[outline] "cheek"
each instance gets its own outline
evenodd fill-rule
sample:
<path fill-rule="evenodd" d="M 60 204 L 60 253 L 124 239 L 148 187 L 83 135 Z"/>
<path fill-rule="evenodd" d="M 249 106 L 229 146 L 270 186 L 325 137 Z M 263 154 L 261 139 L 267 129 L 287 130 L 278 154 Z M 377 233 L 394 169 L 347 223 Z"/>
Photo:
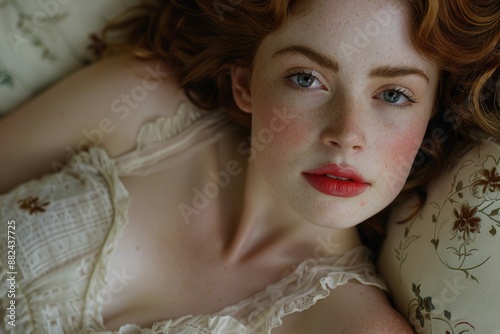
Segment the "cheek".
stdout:
<path fill-rule="evenodd" d="M 257 167 L 268 181 L 272 182 L 274 187 L 289 181 L 289 176 L 300 172 L 292 169 L 297 167 L 300 159 L 307 159 L 307 155 L 297 153 L 307 151 L 306 147 L 310 141 L 310 126 L 305 123 L 299 110 L 291 109 L 290 104 L 274 96 L 269 96 L 262 94 L 257 100 L 258 104 L 254 104 L 252 130 L 252 147 Z"/>
<path fill-rule="evenodd" d="M 395 136 L 391 139 L 390 144 L 384 145 L 383 147 L 386 164 L 384 172 L 385 180 L 390 188 L 391 192 L 397 195 L 405 183 L 410 171 L 421 143 L 423 135 L 425 130 L 408 128 L 407 131 L 401 132 L 399 136 Z"/>
<path fill-rule="evenodd" d="M 258 153 L 263 153 L 267 152 L 275 154 L 281 151 L 286 152 L 290 151 L 304 143 L 309 134 L 310 130 L 300 111 L 291 107 L 289 102 L 278 96 L 274 96 L 270 88 L 270 94 L 260 94 L 255 101 L 252 118 L 253 118 L 252 131 Z"/>
<path fill-rule="evenodd" d="M 300 147 L 305 145 L 310 137 L 307 126 L 291 114 L 284 114 L 277 108 L 272 108 L 265 111 L 255 119 L 252 138 L 252 146 L 260 165 L 272 165 L 279 173 L 279 169 L 288 168 L 301 156 L 296 154 Z"/>

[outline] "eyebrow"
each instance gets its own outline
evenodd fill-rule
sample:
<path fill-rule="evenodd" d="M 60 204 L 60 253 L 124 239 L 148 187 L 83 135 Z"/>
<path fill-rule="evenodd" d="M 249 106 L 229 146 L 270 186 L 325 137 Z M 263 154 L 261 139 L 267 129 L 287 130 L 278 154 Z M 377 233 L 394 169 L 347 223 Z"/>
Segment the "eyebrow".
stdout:
<path fill-rule="evenodd" d="M 298 54 L 302 55 L 308 58 L 321 66 L 332 70 L 336 72 L 339 70 L 338 62 L 321 53 L 316 51 L 310 47 L 299 45 L 293 45 L 295 46 L 290 46 L 280 50 L 276 52 L 272 57 L 282 55 L 287 53 Z"/>
<path fill-rule="evenodd" d="M 339 65 L 337 61 L 307 46 L 299 45 L 293 45 L 277 51 L 272 57 L 283 55 L 289 53 L 303 55 L 321 66 L 337 72 L 339 71 Z M 369 76 L 372 77 L 387 77 L 391 78 L 411 75 L 415 75 L 419 76 L 428 82 L 430 82 L 429 77 L 421 70 L 417 68 L 404 66 L 400 67 L 386 66 L 382 66 L 371 70 Z"/>
<path fill-rule="evenodd" d="M 400 67 L 385 66 L 381 67 L 378 67 L 372 70 L 369 75 L 371 77 L 398 77 L 410 75 L 416 75 L 421 77 L 428 82 L 430 81 L 427 75 L 421 70 L 417 68 L 409 67 L 404 67 L 406 66 Z"/>

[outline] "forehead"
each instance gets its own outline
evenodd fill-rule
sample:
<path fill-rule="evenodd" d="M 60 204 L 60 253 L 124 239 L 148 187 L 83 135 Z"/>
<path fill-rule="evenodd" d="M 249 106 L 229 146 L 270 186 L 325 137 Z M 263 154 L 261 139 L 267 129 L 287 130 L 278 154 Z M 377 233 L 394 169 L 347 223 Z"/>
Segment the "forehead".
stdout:
<path fill-rule="evenodd" d="M 372 61 L 383 60 L 390 63 L 395 61 L 400 65 L 409 65 L 424 62 L 423 58 L 414 47 L 411 42 L 408 23 L 410 16 L 406 0 L 313 0 L 301 4 L 285 24 L 263 40 L 260 52 L 270 56 L 271 52 L 297 44 L 306 45 L 332 57 L 338 61 L 342 69 L 342 64 L 356 63 L 358 66 L 367 65 Z"/>
<path fill-rule="evenodd" d="M 310 1 L 300 3 L 293 12 L 287 24 L 280 28 L 288 26 L 288 30 L 297 24 L 305 28 L 317 28 L 328 29 L 355 28 L 359 29 L 373 37 L 379 33 L 382 29 L 392 26 L 402 19 L 403 23 L 409 19 L 408 0 L 308 0 Z"/>

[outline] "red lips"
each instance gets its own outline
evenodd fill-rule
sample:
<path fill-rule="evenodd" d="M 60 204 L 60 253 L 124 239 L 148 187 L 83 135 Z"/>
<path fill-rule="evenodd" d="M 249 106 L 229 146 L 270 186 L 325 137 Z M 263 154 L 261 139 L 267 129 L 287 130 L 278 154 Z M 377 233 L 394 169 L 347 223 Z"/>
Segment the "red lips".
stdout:
<path fill-rule="evenodd" d="M 363 177 L 352 168 L 348 167 L 341 167 L 337 165 L 331 164 L 320 168 L 302 173 L 308 183 L 314 188 L 324 194 L 333 196 L 344 197 L 352 197 L 357 196 L 364 192 L 369 186 L 370 184 L 365 181 Z"/>

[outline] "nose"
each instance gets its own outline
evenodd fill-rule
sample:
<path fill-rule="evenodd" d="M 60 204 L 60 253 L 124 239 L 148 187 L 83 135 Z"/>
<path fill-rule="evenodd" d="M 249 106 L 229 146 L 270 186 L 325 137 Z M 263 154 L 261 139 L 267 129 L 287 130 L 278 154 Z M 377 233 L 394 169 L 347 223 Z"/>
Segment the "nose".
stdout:
<path fill-rule="evenodd" d="M 334 106 L 328 111 L 329 117 L 327 125 L 321 132 L 321 141 L 327 146 L 344 150 L 357 152 L 362 150 L 366 146 L 365 130 L 364 126 L 369 126 L 363 117 L 363 113 L 354 104 L 342 103 L 340 105 Z"/>

